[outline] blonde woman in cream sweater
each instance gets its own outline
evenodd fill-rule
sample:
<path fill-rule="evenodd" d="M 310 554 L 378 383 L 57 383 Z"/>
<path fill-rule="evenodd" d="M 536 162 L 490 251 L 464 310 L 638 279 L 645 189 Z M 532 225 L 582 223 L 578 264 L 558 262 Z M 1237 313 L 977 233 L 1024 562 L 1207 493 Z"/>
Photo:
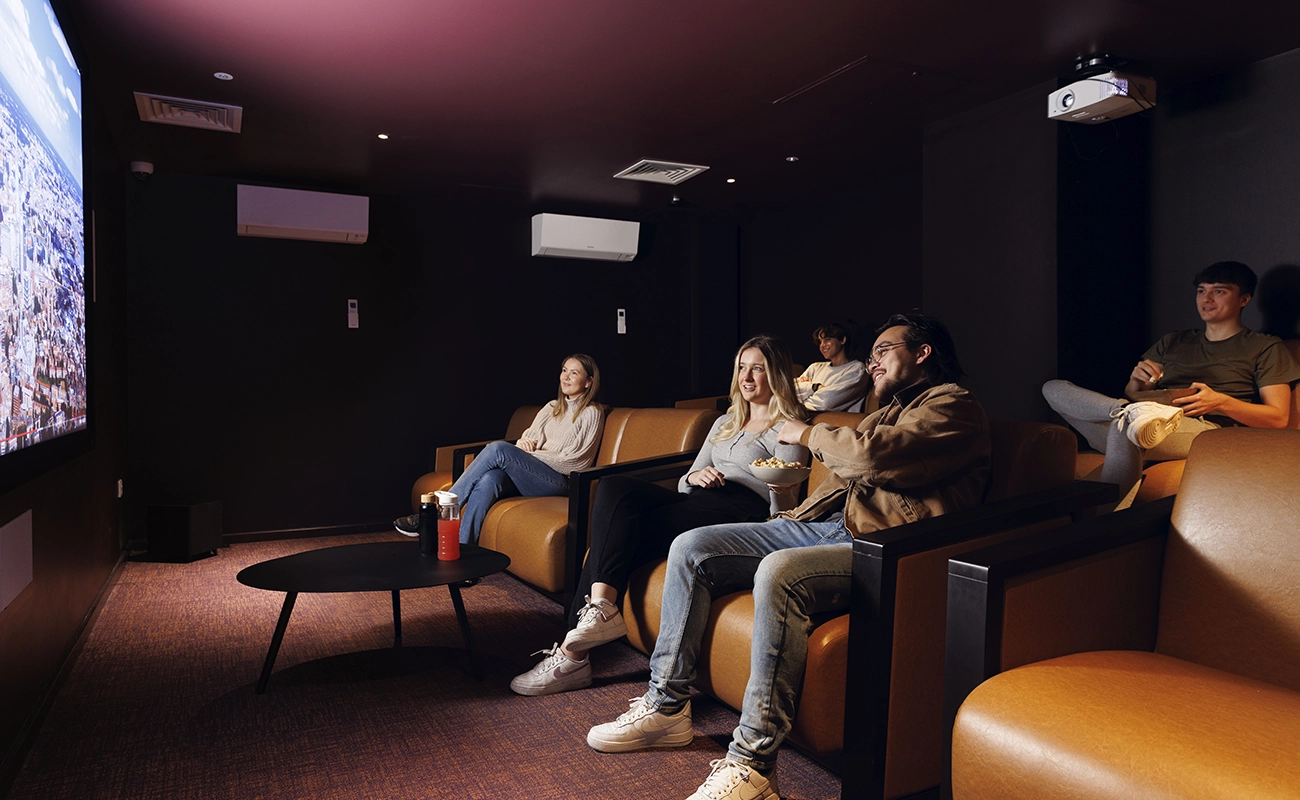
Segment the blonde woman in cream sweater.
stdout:
<path fill-rule="evenodd" d="M 500 499 L 513 496 L 559 496 L 568 494 L 570 472 L 589 468 L 594 462 L 599 445 L 604 419 L 603 409 L 593 401 L 601 384 L 599 370 L 593 358 L 584 354 L 574 354 L 565 359 L 561 368 L 558 397 L 541 409 L 531 425 L 515 444 L 503 441 L 493 442 L 478 454 L 450 489 L 459 499 L 461 506 L 460 538 L 462 543 L 476 543 L 487 511 Z M 418 536 L 418 514 L 394 520 L 397 531 L 409 536 Z"/>

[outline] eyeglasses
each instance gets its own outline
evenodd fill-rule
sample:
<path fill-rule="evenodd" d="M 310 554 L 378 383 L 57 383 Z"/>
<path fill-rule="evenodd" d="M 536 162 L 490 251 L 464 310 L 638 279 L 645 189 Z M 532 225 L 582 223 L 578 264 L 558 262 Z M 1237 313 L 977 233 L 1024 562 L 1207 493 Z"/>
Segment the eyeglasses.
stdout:
<path fill-rule="evenodd" d="M 874 347 L 870 352 L 867 358 L 866 363 L 868 367 L 881 360 L 886 352 L 899 346 L 904 346 L 905 342 L 897 343 L 882 343 Z"/>

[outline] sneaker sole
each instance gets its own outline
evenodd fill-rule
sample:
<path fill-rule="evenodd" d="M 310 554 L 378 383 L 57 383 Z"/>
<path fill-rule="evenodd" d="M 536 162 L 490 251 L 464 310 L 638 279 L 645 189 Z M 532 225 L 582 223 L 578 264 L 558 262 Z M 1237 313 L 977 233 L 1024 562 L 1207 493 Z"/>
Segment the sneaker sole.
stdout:
<path fill-rule="evenodd" d="M 408 532 L 394 525 L 396 531 L 404 536 L 411 538 L 418 538 L 419 535 L 418 532 Z"/>
<path fill-rule="evenodd" d="M 592 684 L 592 679 L 589 674 L 585 679 L 580 679 L 574 682 L 554 683 L 543 686 L 521 686 L 512 681 L 510 685 L 511 690 L 517 694 L 524 696 L 544 696 L 586 688 Z"/>
<path fill-rule="evenodd" d="M 562 646 L 567 650 L 580 651 L 593 648 L 626 636 L 628 631 L 625 620 L 620 615 L 618 628 L 608 629 L 598 636 L 582 635 L 576 628 L 569 631 Z"/>
<path fill-rule="evenodd" d="M 595 751 L 605 753 L 623 753 L 655 748 L 671 748 L 689 745 L 693 740 L 693 729 L 684 733 L 676 733 L 668 734 L 651 742 L 641 741 L 632 742 L 626 741 L 605 741 L 596 737 L 593 732 L 588 734 L 587 743 Z"/>

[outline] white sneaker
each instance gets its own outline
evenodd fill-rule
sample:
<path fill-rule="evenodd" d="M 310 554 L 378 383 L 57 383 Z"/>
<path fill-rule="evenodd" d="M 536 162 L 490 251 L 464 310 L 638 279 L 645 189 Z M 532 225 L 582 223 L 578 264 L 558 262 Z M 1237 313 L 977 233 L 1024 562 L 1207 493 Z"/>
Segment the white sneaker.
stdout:
<path fill-rule="evenodd" d="M 592 673 L 590 659 L 575 661 L 564 655 L 557 643 L 552 648 L 538 651 L 532 655 L 545 654 L 545 658 L 532 669 L 516 677 L 511 681 L 510 688 L 518 694 L 528 696 L 543 696 L 588 687 L 592 682 Z"/>
<path fill-rule="evenodd" d="M 643 696 L 631 701 L 629 710 L 618 717 L 616 721 L 595 726 L 589 731 L 587 742 L 591 748 L 600 752 L 612 753 L 629 752 L 648 748 L 685 746 L 693 741 L 690 701 L 677 714 L 669 715 L 660 712 L 647 704 Z"/>
<path fill-rule="evenodd" d="M 711 760 L 712 772 L 702 785 L 686 800 L 780 800 L 777 790 L 775 771 L 770 779 L 750 767 L 727 758 Z"/>
<path fill-rule="evenodd" d="M 1183 408 L 1149 401 L 1141 401 L 1128 404 L 1112 411 L 1111 417 L 1116 420 L 1119 427 L 1136 446 L 1145 449 L 1150 449 L 1155 447 L 1178 428 L 1184 415 Z"/>
<path fill-rule="evenodd" d="M 584 651 L 625 636 L 627 632 L 627 625 L 616 606 L 603 598 L 594 601 L 587 595 L 584 606 L 579 613 L 577 626 L 567 633 L 563 646 L 571 651 Z"/>

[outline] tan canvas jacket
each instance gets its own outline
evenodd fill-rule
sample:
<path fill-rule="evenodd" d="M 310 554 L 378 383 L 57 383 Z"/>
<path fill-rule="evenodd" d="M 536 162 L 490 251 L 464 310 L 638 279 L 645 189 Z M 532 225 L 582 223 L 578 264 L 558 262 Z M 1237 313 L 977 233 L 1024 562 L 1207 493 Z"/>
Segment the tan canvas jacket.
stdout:
<path fill-rule="evenodd" d="M 966 390 L 952 383 L 931 387 L 924 385 L 903 390 L 887 405 L 865 419 L 856 429 L 818 424 L 805 431 L 800 441 L 832 472 L 803 504 L 778 516 L 811 521 L 842 509 L 848 530 L 853 536 L 977 505 L 982 501 L 989 477 L 991 449 L 988 420 L 979 402 Z"/>

